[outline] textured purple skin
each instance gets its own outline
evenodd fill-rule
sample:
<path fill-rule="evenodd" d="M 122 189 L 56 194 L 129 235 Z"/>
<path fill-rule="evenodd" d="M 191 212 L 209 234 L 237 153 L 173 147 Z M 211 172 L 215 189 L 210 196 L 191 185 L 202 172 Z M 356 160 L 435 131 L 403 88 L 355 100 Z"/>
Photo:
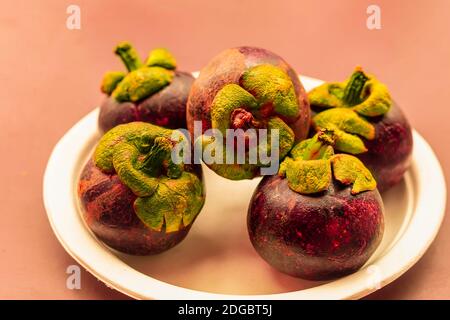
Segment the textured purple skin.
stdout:
<path fill-rule="evenodd" d="M 370 122 L 375 125 L 376 135 L 375 139 L 371 140 L 365 140 L 364 142 L 369 151 L 357 156 L 373 174 L 377 182 L 377 187 L 380 192 L 386 191 L 391 187 L 400 182 L 410 165 L 413 146 L 413 139 L 410 124 L 399 107 L 394 103 L 389 112 L 382 117 Z"/>
<path fill-rule="evenodd" d="M 136 103 L 130 102 L 125 102 L 119 103 L 113 98 L 109 96 L 104 100 L 100 108 L 99 121 L 99 128 L 103 133 L 120 124 L 136 121 L 141 121 L 172 129 L 186 128 L 186 105 L 190 89 L 194 79 L 191 74 L 183 72 L 175 71 L 175 77 L 171 83 L 158 92 Z"/>
<path fill-rule="evenodd" d="M 281 272 L 297 277 L 312 280 L 327 280 L 343 276 L 355 272 L 367 261 L 381 242 L 384 229 L 383 207 L 382 200 L 377 190 L 363 192 L 356 195 L 350 195 L 351 187 L 344 186 L 337 182 L 331 185 L 328 190 L 322 193 L 308 196 L 297 193 L 289 188 L 286 179 L 279 176 L 265 176 L 254 192 L 249 208 L 247 221 L 249 236 L 254 247 L 264 260 Z"/>
<path fill-rule="evenodd" d="M 176 232 L 167 233 L 163 230 L 159 232 L 151 230 L 142 223 L 135 213 L 133 206 L 136 197 L 129 188 L 122 183 L 116 174 L 107 174 L 103 172 L 95 166 L 91 159 L 85 166 L 80 176 L 78 188 L 78 193 L 85 220 L 88 226 L 99 239 L 112 248 L 125 253 L 137 255 L 148 255 L 160 253 L 171 248 L 183 240 L 189 231 L 192 224 Z M 201 179 L 201 166 L 194 166 L 191 171 Z"/>

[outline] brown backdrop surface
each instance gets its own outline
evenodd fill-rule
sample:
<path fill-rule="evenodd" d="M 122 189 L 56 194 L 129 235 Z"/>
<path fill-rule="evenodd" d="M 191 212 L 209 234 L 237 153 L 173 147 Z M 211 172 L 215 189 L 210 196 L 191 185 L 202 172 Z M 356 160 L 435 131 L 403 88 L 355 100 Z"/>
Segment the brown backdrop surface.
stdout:
<path fill-rule="evenodd" d="M 279 53 L 301 74 L 334 81 L 345 78 L 358 63 L 374 73 L 388 84 L 395 98 L 404 109 L 414 127 L 426 138 L 435 150 L 447 175 L 450 169 L 449 127 L 450 109 L 449 71 L 450 67 L 450 1 L 381 1 L 281 1 L 241 0 L 213 1 L 209 0 L 179 1 L 49 1 L 16 1 L 1 1 L 0 8 L 0 82 L 0 151 L 1 182 L 0 251 L 0 298 L 58 298 L 90 299 L 121 298 L 125 297 L 109 289 L 86 272 L 82 272 L 82 290 L 66 289 L 66 267 L 74 262 L 58 243 L 49 226 L 42 201 L 42 175 L 52 148 L 65 131 L 100 102 L 99 82 L 104 71 L 121 68 L 120 61 L 110 52 L 117 41 L 128 39 L 143 53 L 156 46 L 166 46 L 176 54 L 181 69 L 193 71 L 199 69 L 213 56 L 225 48 L 244 44 L 263 47 Z M 436 240 L 423 258 L 408 272 L 398 280 L 369 297 L 391 299 L 450 298 L 450 221 L 446 219 Z M 374 3 L 381 7 L 382 30 L 369 31 L 366 26 L 366 7 Z M 69 30 L 65 27 L 68 4 L 78 4 L 81 9 L 81 30 Z"/>

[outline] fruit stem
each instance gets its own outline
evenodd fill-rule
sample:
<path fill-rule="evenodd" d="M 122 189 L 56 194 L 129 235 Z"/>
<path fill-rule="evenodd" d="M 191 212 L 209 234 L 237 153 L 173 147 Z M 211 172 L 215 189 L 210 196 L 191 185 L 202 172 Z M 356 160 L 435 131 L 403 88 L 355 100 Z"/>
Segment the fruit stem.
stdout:
<path fill-rule="evenodd" d="M 362 102 L 361 95 L 362 91 L 367 80 L 369 79 L 364 72 L 361 67 L 357 67 L 355 71 L 352 75 L 345 88 L 344 91 L 343 101 L 349 106 L 353 106 L 358 104 Z"/>
<path fill-rule="evenodd" d="M 317 133 L 310 139 L 304 141 L 304 145 L 300 154 L 299 153 L 299 157 L 304 160 L 311 160 L 328 159 L 333 153 L 333 147 L 335 143 L 336 139 L 335 134 L 333 130 L 326 129 L 322 129 Z"/>
<path fill-rule="evenodd" d="M 119 56 L 129 72 L 135 70 L 139 68 L 143 65 L 136 50 L 134 48 L 129 42 L 121 42 L 116 47 L 114 52 Z"/>
<path fill-rule="evenodd" d="M 257 127 L 259 126 L 259 122 L 255 120 L 251 112 L 248 111 L 242 108 L 238 108 L 234 110 L 233 110 L 231 114 L 231 125 L 232 129 L 247 129 L 253 127 Z"/>

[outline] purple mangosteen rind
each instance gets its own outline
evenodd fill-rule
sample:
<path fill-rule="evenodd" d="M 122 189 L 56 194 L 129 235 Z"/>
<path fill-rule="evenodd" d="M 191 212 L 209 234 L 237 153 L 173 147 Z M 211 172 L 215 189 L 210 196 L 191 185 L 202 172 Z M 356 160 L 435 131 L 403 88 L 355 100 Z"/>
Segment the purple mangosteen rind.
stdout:
<path fill-rule="evenodd" d="M 411 127 L 406 118 L 396 103 L 392 99 L 386 86 L 373 76 L 366 73 L 359 66 L 349 79 L 343 82 L 329 82 L 315 88 L 308 93 L 313 113 L 312 126 L 313 130 L 328 129 L 333 129 L 338 137 L 335 146 L 335 150 L 354 155 L 360 159 L 370 170 L 377 181 L 379 190 L 384 191 L 401 181 L 404 174 L 410 165 L 413 144 Z"/>
<path fill-rule="evenodd" d="M 311 280 L 330 280 L 353 273 L 363 266 L 375 251 L 381 242 L 384 230 L 384 210 L 381 197 L 376 189 L 355 194 L 351 194 L 351 187 L 344 185 L 337 181 L 330 183 L 328 189 L 316 194 L 302 194 L 292 190 L 286 178 L 277 175 L 264 177 L 253 194 L 248 212 L 247 224 L 250 240 L 255 249 L 262 258 L 277 270 L 295 277 Z"/>
<path fill-rule="evenodd" d="M 145 63 L 141 61 L 137 52 L 128 42 L 122 42 L 116 47 L 115 52 L 123 61 L 129 73 L 114 71 L 106 73 L 102 81 L 101 89 L 107 96 L 100 108 L 99 121 L 99 127 L 102 132 L 106 132 L 117 125 L 134 121 L 143 121 L 173 129 L 186 128 L 186 105 L 190 89 L 194 79 L 192 75 L 188 73 L 177 71 L 175 59 L 167 49 L 158 48 L 151 51 Z"/>
<path fill-rule="evenodd" d="M 172 160 L 173 147 L 182 140 L 182 134 L 177 134 L 172 130 L 139 121 L 116 126 L 104 135 L 95 149 L 92 159 L 85 166 L 79 180 L 78 192 L 87 225 L 103 241 L 111 247 L 122 252 L 137 254 L 155 254 L 166 250 L 183 240 L 204 205 L 205 193 L 200 166 L 185 165 Z"/>

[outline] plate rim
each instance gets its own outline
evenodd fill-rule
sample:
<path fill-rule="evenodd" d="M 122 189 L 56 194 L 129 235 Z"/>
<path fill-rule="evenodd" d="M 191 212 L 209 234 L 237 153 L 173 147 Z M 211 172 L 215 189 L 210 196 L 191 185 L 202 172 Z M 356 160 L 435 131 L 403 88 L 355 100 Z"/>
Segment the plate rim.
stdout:
<path fill-rule="evenodd" d="M 397 241 L 376 264 L 380 267 L 384 276 L 379 286 L 369 287 L 364 272 L 367 266 L 350 275 L 331 282 L 307 289 L 283 293 L 256 295 L 241 295 L 213 293 L 179 287 L 153 278 L 138 271 L 129 266 L 96 240 L 83 224 L 82 236 L 89 236 L 90 240 L 84 238 L 88 243 L 97 242 L 103 251 L 99 253 L 97 249 L 91 246 L 81 252 L 69 239 L 74 235 L 69 231 L 65 233 L 58 216 L 62 204 L 52 194 L 55 186 L 59 180 L 70 179 L 70 183 L 61 186 L 69 189 L 69 193 L 64 195 L 69 202 L 64 205 L 71 205 L 70 210 L 79 211 L 73 196 L 75 166 L 80 166 L 78 159 L 73 158 L 67 161 L 68 149 L 64 148 L 68 143 L 72 148 L 72 155 L 79 153 L 86 146 L 86 140 L 73 148 L 70 140 L 81 132 L 87 138 L 94 139 L 93 128 L 97 137 L 97 125 L 98 107 L 81 119 L 57 142 L 50 155 L 43 178 L 43 198 L 47 216 L 54 234 L 65 250 L 84 268 L 107 286 L 135 299 L 318 299 L 357 299 L 367 295 L 394 281 L 414 265 L 423 255 L 436 237 L 444 218 L 446 206 L 446 184 L 442 168 L 433 150 L 423 137 L 413 128 L 414 147 L 411 167 L 409 173 L 415 181 L 415 205 L 414 212 L 407 226 Z M 89 259 L 99 254 L 106 259 L 118 259 L 114 269 L 119 274 L 113 274 L 110 265 Z M 423 238 L 420 246 L 416 245 L 417 250 L 408 250 L 410 238 L 418 233 L 422 233 Z M 397 267 L 393 269 L 385 260 L 396 254 Z M 434 188 L 424 188 L 423 179 L 433 180 Z M 302 76 L 301 81 L 321 83 L 321 80 Z M 350 291 L 346 283 L 353 282 L 354 286 Z M 68 172 L 59 170 L 62 165 L 67 166 Z M 324 290 L 332 285 L 334 290 Z M 430 196 L 434 201 L 429 201 Z M 128 285 L 122 285 L 128 281 Z M 429 215 L 430 210 L 433 214 Z"/>

